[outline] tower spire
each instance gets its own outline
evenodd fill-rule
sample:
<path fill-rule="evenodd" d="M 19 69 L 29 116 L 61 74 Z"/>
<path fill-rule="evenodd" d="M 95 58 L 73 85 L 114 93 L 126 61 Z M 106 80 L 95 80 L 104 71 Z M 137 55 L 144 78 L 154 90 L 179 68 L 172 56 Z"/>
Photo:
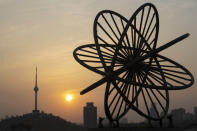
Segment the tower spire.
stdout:
<path fill-rule="evenodd" d="M 34 89 L 35 95 L 35 107 L 33 111 L 33 113 L 36 113 L 40 111 L 37 109 L 37 94 L 38 90 L 37 79 L 37 65 L 36 67 L 36 72 L 35 85 Z"/>
<path fill-rule="evenodd" d="M 37 65 L 36 67 L 36 76 L 35 83 L 35 87 L 37 87 Z"/>

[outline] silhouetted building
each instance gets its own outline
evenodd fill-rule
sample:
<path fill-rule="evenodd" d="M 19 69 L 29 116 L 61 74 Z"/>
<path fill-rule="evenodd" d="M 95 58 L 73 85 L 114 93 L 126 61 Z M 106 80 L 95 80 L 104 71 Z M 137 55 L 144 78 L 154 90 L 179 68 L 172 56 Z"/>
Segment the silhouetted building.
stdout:
<path fill-rule="evenodd" d="M 197 115 L 197 107 L 194 107 L 194 114 Z"/>
<path fill-rule="evenodd" d="M 155 108 L 156 108 L 156 104 L 154 103 L 152 103 L 150 109 L 150 116 L 153 117 L 157 117 L 157 114 Z M 155 106 L 155 107 L 154 108 L 154 106 Z"/>
<path fill-rule="evenodd" d="M 97 126 L 97 106 L 96 108 L 93 104 L 93 102 L 88 102 L 86 106 L 84 108 L 84 127 L 89 128 L 96 128 Z"/>
<path fill-rule="evenodd" d="M 172 112 L 171 113 L 173 117 L 173 121 L 178 122 L 179 124 L 179 122 L 184 120 L 185 110 L 184 108 L 181 108 L 177 109 L 172 110 Z"/>
<path fill-rule="evenodd" d="M 120 119 L 120 124 L 128 124 L 128 120 L 125 116 L 125 118 Z"/>
<path fill-rule="evenodd" d="M 33 111 L 33 113 L 39 113 L 39 111 L 37 107 L 37 94 L 38 90 L 37 81 L 37 66 L 36 68 L 36 72 L 35 85 L 34 89 L 35 95 L 35 107 Z"/>

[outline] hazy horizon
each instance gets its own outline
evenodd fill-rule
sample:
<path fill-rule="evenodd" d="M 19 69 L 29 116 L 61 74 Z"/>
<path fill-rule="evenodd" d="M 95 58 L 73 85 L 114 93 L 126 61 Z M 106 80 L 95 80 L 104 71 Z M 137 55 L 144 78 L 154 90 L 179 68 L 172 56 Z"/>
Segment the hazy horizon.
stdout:
<path fill-rule="evenodd" d="M 16 1 L 12 0 L 0 0 L 0 58 L 1 62 L 0 69 L 0 119 L 8 115 L 20 115 L 31 112 L 34 106 L 34 94 L 33 90 L 35 81 L 35 69 L 38 65 L 38 108 L 48 113 L 52 113 L 72 122 L 82 123 L 83 117 L 83 107 L 91 100 L 98 109 L 98 116 L 105 116 L 103 104 L 104 94 L 104 85 L 93 91 L 82 96 L 78 95 L 80 91 L 101 78 L 99 75 L 88 70 L 76 62 L 73 57 L 73 50 L 80 45 L 94 43 L 93 32 L 93 22 L 96 15 L 99 11 L 106 9 L 112 10 L 120 13 L 128 19 L 139 6 L 147 2 L 153 3 L 158 9 L 160 21 L 160 26 L 158 42 L 158 47 L 185 33 L 190 33 L 190 36 L 186 39 L 164 51 L 161 54 L 168 57 L 185 66 L 195 77 L 197 73 L 197 64 L 196 60 L 197 52 L 197 47 L 196 43 L 197 39 L 197 20 L 196 16 L 197 10 L 197 0 L 167 0 L 163 1 L 159 0 L 126 0 L 122 1 L 106 0 L 83 0 L 85 1 L 75 0 L 66 1 L 60 0 L 33 0 L 35 1 L 20 0 Z M 170 91 L 170 109 L 185 107 L 186 111 L 193 112 L 193 107 L 197 105 L 197 92 L 196 83 L 191 87 L 184 90 Z M 139 121 L 144 119 L 136 113 L 131 111 L 125 116 L 131 121 Z M 64 97 L 67 92 L 73 94 L 74 98 L 71 102 L 67 102 Z"/>

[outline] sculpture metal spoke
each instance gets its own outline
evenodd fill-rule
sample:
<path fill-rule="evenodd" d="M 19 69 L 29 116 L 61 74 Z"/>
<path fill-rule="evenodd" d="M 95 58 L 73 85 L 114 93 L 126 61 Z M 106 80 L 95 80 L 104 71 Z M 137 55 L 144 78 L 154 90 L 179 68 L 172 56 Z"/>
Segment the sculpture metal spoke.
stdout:
<path fill-rule="evenodd" d="M 159 54 L 160 52 L 181 41 L 190 35 L 187 33 L 157 48 L 157 43 L 159 28 L 159 16 L 156 7 L 150 3 L 146 3 L 136 10 L 129 20 L 118 13 L 108 10 L 104 10 L 98 13 L 94 21 L 94 36 L 95 44 L 89 44 L 77 47 L 73 53 L 75 59 L 82 65 L 90 70 L 96 72 L 104 77 L 79 93 L 82 95 L 92 90 L 105 83 L 106 83 L 104 102 L 105 113 L 108 119 L 111 121 L 112 125 L 118 125 L 118 121 L 131 109 L 150 120 L 159 120 L 165 117 L 168 111 L 169 105 L 169 95 L 168 90 L 176 90 L 188 88 L 193 85 L 194 81 L 193 75 L 183 66 L 168 58 Z M 154 109 L 155 115 L 150 112 Z"/>

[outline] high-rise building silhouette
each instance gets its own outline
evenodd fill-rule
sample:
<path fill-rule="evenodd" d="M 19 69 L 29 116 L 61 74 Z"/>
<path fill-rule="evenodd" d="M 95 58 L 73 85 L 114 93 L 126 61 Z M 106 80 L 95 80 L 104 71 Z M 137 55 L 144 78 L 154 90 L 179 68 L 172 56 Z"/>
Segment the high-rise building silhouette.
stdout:
<path fill-rule="evenodd" d="M 194 114 L 197 115 L 197 107 L 194 107 Z"/>
<path fill-rule="evenodd" d="M 97 106 L 96 108 L 93 104 L 93 102 L 88 102 L 86 106 L 82 109 L 84 109 L 84 127 L 89 128 L 96 128 L 97 126 Z"/>
<path fill-rule="evenodd" d="M 179 123 L 179 122 L 184 120 L 184 115 L 185 117 L 186 112 L 184 108 L 177 108 L 179 109 L 174 109 L 171 111 L 172 117 L 173 115 L 173 120 L 175 124 Z"/>
<path fill-rule="evenodd" d="M 157 117 L 157 113 L 155 108 L 157 108 L 156 105 L 156 103 L 152 103 L 150 109 L 150 116 L 153 117 Z M 155 106 L 155 107 L 154 108 L 154 106 Z"/>
<path fill-rule="evenodd" d="M 38 113 L 39 111 L 37 107 L 37 94 L 38 90 L 37 79 L 37 68 L 36 66 L 36 71 L 35 84 L 34 90 L 35 94 L 35 106 L 33 112 L 34 113 Z"/>

